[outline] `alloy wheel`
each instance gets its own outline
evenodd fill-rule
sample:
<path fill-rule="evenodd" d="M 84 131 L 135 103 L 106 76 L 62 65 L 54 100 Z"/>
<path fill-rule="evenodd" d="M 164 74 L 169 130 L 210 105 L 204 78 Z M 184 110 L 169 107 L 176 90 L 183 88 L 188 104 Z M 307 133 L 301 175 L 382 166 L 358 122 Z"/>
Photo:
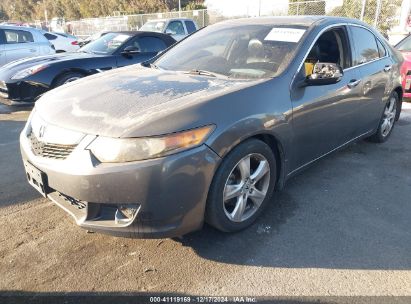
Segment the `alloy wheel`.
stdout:
<path fill-rule="evenodd" d="M 383 119 L 381 123 L 381 133 L 383 137 L 384 137 L 388 136 L 394 125 L 396 116 L 397 108 L 397 102 L 396 98 L 392 97 L 391 96 L 385 108 L 384 113 Z"/>
<path fill-rule="evenodd" d="M 65 80 L 63 84 L 66 84 L 72 82 L 81 78 L 82 77 L 76 77 L 78 76 L 74 77 L 71 77 L 66 80 Z"/>
<path fill-rule="evenodd" d="M 229 219 L 234 222 L 243 222 L 252 216 L 259 208 L 267 195 L 268 190 L 270 183 L 270 166 L 268 161 L 263 155 L 254 153 L 246 156 L 238 162 L 231 172 L 225 184 L 223 195 L 224 212 Z"/>

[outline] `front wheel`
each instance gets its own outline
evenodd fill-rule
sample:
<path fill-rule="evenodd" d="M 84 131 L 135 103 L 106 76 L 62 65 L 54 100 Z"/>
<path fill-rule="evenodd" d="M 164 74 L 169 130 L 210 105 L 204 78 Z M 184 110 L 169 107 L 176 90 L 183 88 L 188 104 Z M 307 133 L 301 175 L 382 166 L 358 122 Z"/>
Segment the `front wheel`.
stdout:
<path fill-rule="evenodd" d="M 56 79 L 54 87 L 56 87 L 72 82 L 81 78 L 85 76 L 84 75 L 80 73 L 76 72 L 69 72 L 60 76 Z"/>
<path fill-rule="evenodd" d="M 270 147 L 262 141 L 255 139 L 249 139 L 236 147 L 225 157 L 215 175 L 209 191 L 206 209 L 206 222 L 218 229 L 225 232 L 232 232 L 241 230 L 251 225 L 263 210 L 270 198 L 276 182 L 276 162 L 275 157 Z"/>
<path fill-rule="evenodd" d="M 393 92 L 390 96 L 388 101 L 386 105 L 376 133 L 369 139 L 374 142 L 381 143 L 385 142 L 389 137 L 393 131 L 394 125 L 397 119 L 397 112 L 399 108 L 399 97 L 397 92 Z"/>

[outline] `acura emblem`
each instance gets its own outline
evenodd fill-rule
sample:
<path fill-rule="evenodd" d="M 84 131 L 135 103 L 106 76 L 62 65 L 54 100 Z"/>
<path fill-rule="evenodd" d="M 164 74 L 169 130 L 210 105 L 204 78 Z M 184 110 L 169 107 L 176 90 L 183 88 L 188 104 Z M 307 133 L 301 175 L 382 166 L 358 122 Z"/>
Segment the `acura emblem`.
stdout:
<path fill-rule="evenodd" d="M 41 125 L 39 129 L 39 138 L 42 138 L 44 136 L 45 130 L 46 129 L 45 125 Z"/>

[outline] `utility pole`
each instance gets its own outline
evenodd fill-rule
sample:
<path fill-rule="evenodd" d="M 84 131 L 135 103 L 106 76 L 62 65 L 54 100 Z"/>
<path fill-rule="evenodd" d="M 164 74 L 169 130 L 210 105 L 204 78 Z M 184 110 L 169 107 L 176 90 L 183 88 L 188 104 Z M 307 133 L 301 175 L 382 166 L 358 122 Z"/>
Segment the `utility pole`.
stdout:
<path fill-rule="evenodd" d="M 44 13 L 46 26 L 48 30 L 49 32 L 50 30 L 48 19 L 48 12 L 46 8 L 44 11 Z"/>
<path fill-rule="evenodd" d="M 381 4 L 382 0 L 377 0 L 377 6 L 376 10 L 374 23 L 374 27 L 377 28 L 378 20 L 381 10 Z"/>
<path fill-rule="evenodd" d="M 360 19 L 362 22 L 364 19 L 366 5 L 366 1 L 368 0 L 363 0 L 362 3 L 362 7 Z"/>
<path fill-rule="evenodd" d="M 181 0 L 178 1 L 179 7 L 179 16 L 181 19 Z"/>
<path fill-rule="evenodd" d="M 261 0 L 259 0 L 259 11 L 258 16 L 261 16 Z"/>

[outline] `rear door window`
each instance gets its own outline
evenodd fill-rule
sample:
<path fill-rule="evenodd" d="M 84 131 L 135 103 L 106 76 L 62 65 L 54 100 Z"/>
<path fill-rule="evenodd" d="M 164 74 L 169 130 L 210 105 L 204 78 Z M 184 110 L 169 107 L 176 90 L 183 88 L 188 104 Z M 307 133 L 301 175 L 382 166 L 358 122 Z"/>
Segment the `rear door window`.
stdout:
<path fill-rule="evenodd" d="M 369 31 L 364 28 L 359 27 L 355 26 L 351 26 L 351 34 L 352 32 L 351 42 L 353 46 L 354 51 L 353 58 L 353 62 L 354 66 L 366 63 L 374 60 L 380 58 L 379 50 L 376 37 Z"/>
<path fill-rule="evenodd" d="M 382 43 L 377 39 L 376 38 L 378 50 L 379 52 L 379 56 L 382 57 L 386 56 L 386 50 Z"/>
<path fill-rule="evenodd" d="M 16 30 L 6 29 L 4 30 L 6 41 L 7 45 L 8 44 L 25 43 L 34 42 L 33 36 L 30 32 L 22 30 Z"/>
<path fill-rule="evenodd" d="M 193 22 L 191 21 L 185 21 L 185 24 L 188 34 L 190 34 L 196 31 L 196 28 Z"/>

